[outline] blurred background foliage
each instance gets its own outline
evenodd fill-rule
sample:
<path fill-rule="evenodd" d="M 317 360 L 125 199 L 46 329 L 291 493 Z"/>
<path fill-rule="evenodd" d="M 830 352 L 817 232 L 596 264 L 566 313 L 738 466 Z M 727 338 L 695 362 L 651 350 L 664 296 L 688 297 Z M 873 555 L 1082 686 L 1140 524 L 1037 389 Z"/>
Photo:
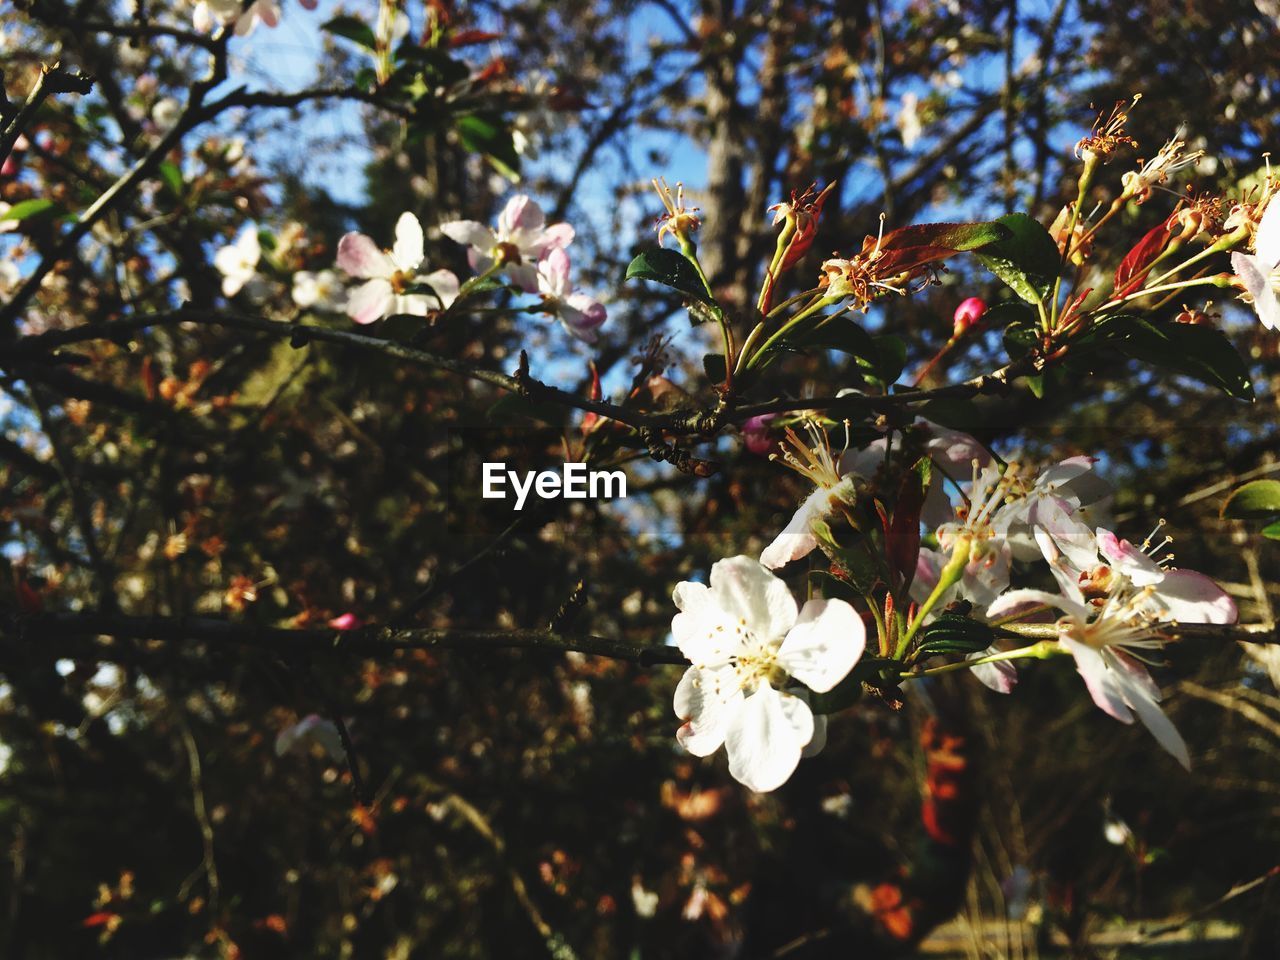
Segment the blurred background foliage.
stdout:
<path fill-rule="evenodd" d="M 398 651 L 367 658 L 210 642 L 19 642 L 14 616 L 37 609 L 173 616 L 201 613 L 257 625 L 322 626 L 333 617 L 440 627 L 544 627 L 583 583 L 573 629 L 650 646 L 666 641 L 672 585 L 735 553 L 758 553 L 805 493 L 797 479 L 725 436 L 705 453 L 720 469 L 707 479 L 635 459 L 625 504 L 549 502 L 515 516 L 483 503 L 464 452 L 552 464 L 581 436 L 576 415 L 545 424 L 489 387 L 364 351 L 186 323 L 78 345 L 76 364 L 1 363 L 0 518 L 3 528 L 5 639 L 0 648 L 0 955 L 7 957 L 803 957 L 891 955 L 1273 957 L 1280 938 L 1280 888 L 1269 882 L 1218 900 L 1280 864 L 1280 666 L 1256 650 L 1185 642 L 1160 677 L 1196 763 L 1191 774 L 1094 709 L 1063 664 L 1031 666 L 1013 697 L 996 697 L 965 676 L 927 687 L 900 711 L 867 701 L 834 719 L 829 747 L 775 794 L 754 797 L 729 778 L 722 759 L 695 761 L 675 747 L 671 697 L 678 670 L 529 650 Z M 186 134 L 153 171 L 53 270 L 17 321 L 22 336 L 141 311 L 222 304 L 211 254 L 251 221 L 279 237 L 291 221 L 304 227 L 257 301 L 240 294 L 226 309 L 292 320 L 288 272 L 328 267 L 345 229 L 383 239 L 406 208 L 430 226 L 459 215 L 489 221 L 510 191 L 513 165 L 553 219 L 573 222 L 576 274 L 611 310 L 599 347 L 588 349 L 532 315 L 465 311 L 431 328 L 382 329 L 438 354 L 509 372 L 527 348 L 537 377 L 586 393 L 593 357 L 609 394 L 621 399 L 643 359 L 671 382 L 640 385 L 711 398 L 700 358 L 716 341 L 656 288 L 619 281 L 659 209 L 648 178 L 684 179 L 703 213 L 702 260 L 725 303 L 747 306 L 774 245 L 765 207 L 810 184 L 837 181 L 799 290 L 831 251 L 852 252 L 876 226 L 1027 211 L 1047 224 L 1075 190 L 1074 144 L 1100 108 L 1142 93 L 1129 125 L 1140 149 L 1106 171 L 1104 188 L 1185 125 L 1188 143 L 1208 153 L 1192 177 L 1199 191 L 1229 191 L 1257 172 L 1280 119 L 1280 7 L 1265 0 L 975 0 L 793 3 L 788 0 L 407 2 L 412 47 L 430 21 L 494 34 L 414 61 L 374 98 L 236 107 Z M 1023 390 L 967 410 L 968 428 L 995 448 L 1044 458 L 1090 452 L 1117 489 L 1118 530 L 1136 539 L 1167 517 L 1178 563 L 1214 574 L 1238 600 L 1244 622 L 1272 622 L 1278 547 L 1216 516 L 1229 481 L 1275 468 L 1279 343 L 1234 303 L 1220 302 L 1221 322 L 1251 361 L 1258 400 L 1250 407 L 1189 382 L 1115 365 L 1035 398 Z M 42 197 L 79 212 L 163 136 L 155 105 L 185 97 L 207 68 L 208 51 L 146 26 L 190 23 L 184 4 L 19 0 L 0 15 L 0 61 L 11 103 L 25 99 L 40 63 L 60 61 L 97 77 L 93 95 L 48 100 L 0 191 L 7 204 Z M 231 42 L 231 81 L 265 97 L 324 83 L 368 91 L 369 51 L 319 24 L 342 11 L 286 3 L 281 27 Z M 960 258 L 938 287 L 875 307 L 866 322 L 907 338 L 910 371 L 946 341 L 954 308 L 966 296 L 1001 297 L 993 280 Z M 276 756 L 275 735 L 308 714 L 346 719 L 368 806 L 344 761 L 315 750 Z M 776 367 L 775 390 L 828 393 L 849 378 L 836 357 L 820 353 Z M 1095 258 L 1105 271 L 1175 203 L 1162 195 L 1126 209 Z M 56 216 L 23 222 L 0 250 L 39 259 L 57 248 Z M 993 332 L 947 371 L 960 378 L 1002 362 Z M 429 233 L 429 262 L 466 272 L 459 248 Z M 478 112 L 496 125 L 492 140 L 464 139 L 456 118 Z M 1170 936 L 1143 941 L 1138 922 L 1189 919 Z M 378 3 L 348 3 L 344 12 L 375 23 Z"/>

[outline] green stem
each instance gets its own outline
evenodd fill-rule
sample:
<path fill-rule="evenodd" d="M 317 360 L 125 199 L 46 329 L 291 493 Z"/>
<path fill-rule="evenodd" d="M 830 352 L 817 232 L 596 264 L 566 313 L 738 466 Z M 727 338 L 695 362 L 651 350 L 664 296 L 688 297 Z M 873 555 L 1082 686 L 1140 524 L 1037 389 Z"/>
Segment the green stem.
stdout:
<path fill-rule="evenodd" d="M 970 545 L 968 537 L 961 537 L 954 548 L 951 557 L 940 572 L 939 579 L 933 590 L 917 611 L 916 615 L 910 626 L 900 637 L 893 655 L 894 659 L 901 660 L 909 648 L 910 643 L 923 624 L 926 616 L 941 599 L 946 592 L 961 578 L 969 559 Z"/>
<path fill-rule="evenodd" d="M 838 298 L 823 296 L 810 304 L 793 316 L 768 338 L 746 361 L 745 369 L 749 370 L 755 367 L 758 359 L 767 355 L 772 347 L 779 342 L 799 324 L 824 308 L 838 302 Z"/>
<path fill-rule="evenodd" d="M 931 668 L 901 673 L 900 679 L 916 679 L 969 669 L 982 664 L 1031 658 L 1038 659 L 1047 659 L 1053 656 L 1064 653 L 1056 640 L 1043 640 L 1029 646 L 1000 652 L 971 660 L 958 661 Z"/>

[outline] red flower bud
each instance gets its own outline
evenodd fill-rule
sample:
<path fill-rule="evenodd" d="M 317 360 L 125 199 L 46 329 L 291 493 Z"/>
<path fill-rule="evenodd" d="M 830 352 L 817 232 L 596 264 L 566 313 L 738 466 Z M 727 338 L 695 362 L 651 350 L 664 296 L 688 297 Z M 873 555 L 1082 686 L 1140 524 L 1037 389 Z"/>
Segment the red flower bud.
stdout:
<path fill-rule="evenodd" d="M 960 303 L 954 314 L 953 338 L 959 338 L 978 322 L 982 315 L 986 312 L 987 306 L 983 300 L 977 297 L 969 297 Z"/>

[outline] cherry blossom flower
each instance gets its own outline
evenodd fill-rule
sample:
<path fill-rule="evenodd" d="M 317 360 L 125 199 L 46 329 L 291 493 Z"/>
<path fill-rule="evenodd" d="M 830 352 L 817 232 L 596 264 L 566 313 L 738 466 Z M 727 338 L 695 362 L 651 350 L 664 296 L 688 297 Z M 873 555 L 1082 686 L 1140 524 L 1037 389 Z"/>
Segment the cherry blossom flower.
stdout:
<path fill-rule="evenodd" d="M 527 292 L 538 292 L 538 261 L 552 248 L 569 246 L 575 235 L 574 228 L 566 222 L 547 226 L 540 206 L 527 195 L 519 194 L 510 199 L 498 217 L 496 229 L 472 220 L 451 221 L 441 225 L 440 230 L 447 237 L 467 247 L 469 265 L 478 273 L 484 273 L 499 261 L 514 284 Z"/>
<path fill-rule="evenodd" d="M 214 256 L 214 264 L 223 277 L 221 287 L 223 294 L 228 297 L 233 297 L 248 283 L 255 277 L 261 256 L 261 250 L 257 227 L 250 223 L 243 229 L 235 242 L 219 249 Z"/>
<path fill-rule="evenodd" d="M 841 504 L 852 504 L 856 501 L 855 478 L 842 469 L 825 433 L 815 425 L 809 424 L 810 443 L 806 444 L 790 427 L 786 432 L 788 444 L 782 444 L 780 453 L 772 456 L 814 483 L 815 489 L 803 502 L 781 532 L 760 555 L 760 562 L 766 567 L 775 569 L 810 554 L 819 545 L 810 527 L 813 522 L 832 516 Z"/>
<path fill-rule="evenodd" d="M 574 292 L 569 275 L 571 266 L 568 256 L 562 247 L 553 246 L 540 259 L 537 266 L 538 290 L 542 298 L 544 312 L 554 315 L 573 336 L 589 344 L 594 344 L 599 336 L 596 331 L 608 317 L 604 306 L 586 294 Z"/>
<path fill-rule="evenodd" d="M 242 8 L 241 0 L 201 0 L 195 6 L 193 14 L 193 25 L 196 30 L 203 33 L 211 32 L 215 24 L 230 24 L 239 18 Z"/>
<path fill-rule="evenodd" d="M 1170 541 L 1153 542 L 1149 536 L 1140 548 L 1100 527 L 1094 534 L 1095 561 L 1082 570 L 1060 547 L 1060 541 L 1045 530 L 1037 530 L 1037 538 L 1061 588 L 1060 595 L 1038 590 L 1012 590 L 1002 596 L 988 611 L 990 616 L 1009 616 L 1015 606 L 1030 604 L 1056 608 L 1064 614 L 1057 622 L 1059 645 L 1071 654 L 1095 704 L 1110 716 L 1130 724 L 1136 716 L 1164 748 L 1188 769 L 1191 763 L 1184 741 L 1159 707 L 1160 691 L 1143 664 L 1146 653 L 1164 646 L 1163 628 L 1174 620 L 1187 623 L 1235 623 L 1237 616 L 1234 602 L 1206 576 L 1190 571 L 1167 568 L 1168 558 L 1158 560 L 1152 555 Z M 1083 545 L 1075 544 L 1077 557 Z"/>
<path fill-rule="evenodd" d="M 1236 275 L 1251 299 L 1262 326 L 1270 330 L 1280 330 L 1280 300 L 1277 296 L 1277 268 L 1280 264 L 1280 203 L 1274 195 L 1268 202 L 1253 238 L 1254 254 L 1234 253 L 1230 257 Z"/>
<path fill-rule="evenodd" d="M 818 693 L 829 691 L 847 675 L 864 652 L 866 636 L 862 620 L 848 603 L 840 600 L 810 600 L 800 610 L 786 585 L 752 557 L 738 556 L 719 561 L 712 567 L 709 585 L 686 580 L 676 587 L 672 597 L 680 611 L 672 621 L 672 636 L 692 665 L 678 684 L 674 699 L 675 712 L 685 722 L 676 735 L 679 743 L 696 756 L 708 756 L 725 746 L 731 775 L 752 790 L 767 793 L 787 780 L 817 733 L 814 715 L 803 696 L 803 687 Z M 785 688 L 792 681 L 803 686 L 792 691 Z"/>
<path fill-rule="evenodd" d="M 294 274 L 291 292 L 293 302 L 299 307 L 305 309 L 314 307 L 323 310 L 342 310 L 346 302 L 346 292 L 339 277 L 334 270 L 326 269 L 316 272 L 302 270 Z"/>
<path fill-rule="evenodd" d="M 337 252 L 337 266 L 348 274 L 367 281 L 350 294 L 346 307 L 348 315 L 357 323 L 367 324 L 388 316 L 404 314 L 426 317 L 433 307 L 433 299 L 443 308 L 450 306 L 457 297 L 459 285 L 455 274 L 443 269 L 423 275 L 418 272 L 424 261 L 424 238 L 421 224 L 412 213 L 406 212 L 397 220 L 395 245 L 388 251 L 381 250 L 366 234 L 349 232 L 340 239 Z M 426 284 L 435 297 L 410 290 L 417 284 Z"/>

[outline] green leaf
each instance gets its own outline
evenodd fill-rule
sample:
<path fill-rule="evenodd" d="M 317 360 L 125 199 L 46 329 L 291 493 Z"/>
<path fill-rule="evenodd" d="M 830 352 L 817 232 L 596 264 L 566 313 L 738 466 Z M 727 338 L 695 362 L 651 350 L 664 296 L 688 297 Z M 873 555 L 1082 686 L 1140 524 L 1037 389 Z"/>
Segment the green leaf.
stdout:
<path fill-rule="evenodd" d="M 1280 541 L 1280 520 L 1278 520 L 1266 526 L 1260 531 L 1262 535 L 1270 539 Z"/>
<path fill-rule="evenodd" d="M 455 127 L 466 149 L 485 155 L 505 176 L 519 178 L 520 157 L 515 148 L 511 131 L 497 117 L 475 114 L 459 116 L 455 121 Z"/>
<path fill-rule="evenodd" d="M 1049 294 L 1061 267 L 1061 254 L 1052 238 L 1041 224 L 1027 214 L 1015 213 L 1001 218 L 996 222 L 1008 228 L 1012 235 L 987 246 L 977 255 L 987 268 L 1024 300 L 1030 303 L 1041 303 Z"/>
<path fill-rule="evenodd" d="M 893 335 L 886 334 L 873 337 L 877 354 L 872 373 L 886 388 L 897 382 L 906 364 L 907 346 L 903 339 Z"/>
<path fill-rule="evenodd" d="M 56 206 L 54 201 L 42 198 L 24 200 L 13 205 L 0 216 L 0 220 L 20 222 L 38 217 L 51 212 Z"/>
<path fill-rule="evenodd" d="M 884 245 L 892 249 L 923 246 L 944 248 L 955 251 L 968 251 L 1013 238 L 1013 229 L 998 220 L 978 223 L 938 223 L 913 225 L 898 229 L 885 236 Z"/>
<path fill-rule="evenodd" d="M 703 368 L 706 375 L 713 384 L 723 383 L 726 378 L 727 372 L 726 357 L 722 354 L 712 353 L 703 356 Z"/>
<path fill-rule="evenodd" d="M 1229 495 L 1221 510 L 1221 516 L 1225 518 L 1250 520 L 1280 518 L 1280 480 L 1262 479 L 1249 482 L 1239 487 Z"/>
<path fill-rule="evenodd" d="M 637 255 L 628 267 L 624 279 L 638 278 L 653 281 L 672 288 L 688 296 L 709 304 L 715 303 L 695 268 L 683 254 L 667 248 L 655 248 Z"/>
<path fill-rule="evenodd" d="M 372 50 L 376 48 L 377 42 L 373 30 L 363 21 L 353 16 L 347 15 L 340 15 L 323 24 L 320 28 L 327 32 L 352 41 L 368 49 Z"/>
<path fill-rule="evenodd" d="M 1176 323 L 1154 324 L 1144 318 L 1133 316 L 1118 316 L 1109 320 L 1101 330 L 1101 339 L 1114 344 L 1129 357 L 1184 375 L 1218 388 L 1233 398 L 1253 400 L 1254 394 L 1245 362 L 1231 342 L 1223 333 L 1211 327 Z"/>
<path fill-rule="evenodd" d="M 185 183 L 181 168 L 172 161 L 163 161 L 158 168 L 158 172 L 162 180 L 171 193 L 178 197 L 182 196 Z"/>

